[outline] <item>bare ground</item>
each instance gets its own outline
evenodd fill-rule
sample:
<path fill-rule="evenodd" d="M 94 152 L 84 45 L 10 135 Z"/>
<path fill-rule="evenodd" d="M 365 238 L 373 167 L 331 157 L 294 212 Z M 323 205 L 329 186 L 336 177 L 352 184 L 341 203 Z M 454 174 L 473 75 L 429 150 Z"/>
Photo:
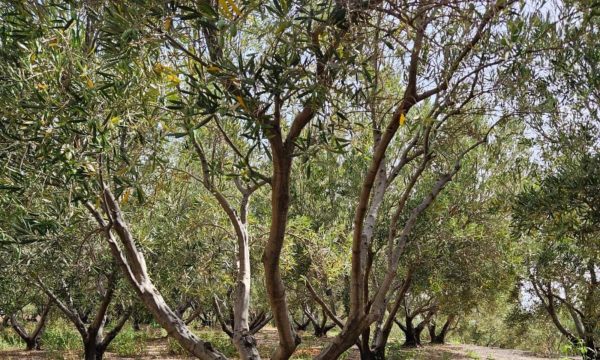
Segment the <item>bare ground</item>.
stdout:
<path fill-rule="evenodd" d="M 400 359 L 430 360 L 452 360 L 467 359 L 496 360 L 540 360 L 559 359 L 556 358 L 536 356 L 535 354 L 521 350 L 486 347 L 468 344 L 446 344 L 444 345 L 427 345 L 420 348 L 409 350 L 410 349 L 401 350 L 402 354 L 398 354 Z"/>
<path fill-rule="evenodd" d="M 547 360 L 556 358 L 540 357 L 525 351 L 510 349 L 504 349 L 465 344 L 447 344 L 445 345 L 427 345 L 419 348 L 396 350 L 396 353 L 392 353 L 393 350 L 388 351 L 388 356 L 393 359 L 412 360 L 459 360 L 466 359 L 495 360 Z M 32 351 L 28 352 L 16 350 L 14 351 L 0 351 L 0 359 L 11 359 L 39 360 L 56 359 L 75 360 L 80 359 L 80 354 L 73 352 L 62 352 Z M 148 360 L 153 359 L 172 360 L 193 359 L 190 357 L 170 354 L 167 347 L 167 340 L 162 338 L 148 340 L 145 354 L 134 359 Z M 317 354 L 326 340 L 306 336 L 293 358 L 305 359 Z M 262 354 L 267 354 L 277 345 L 277 334 L 275 328 L 264 328 L 258 336 L 259 349 Z M 112 353 L 106 353 L 105 359 L 114 360 L 133 359 L 118 356 Z M 359 352 L 354 348 L 346 360 L 359 360 Z"/>

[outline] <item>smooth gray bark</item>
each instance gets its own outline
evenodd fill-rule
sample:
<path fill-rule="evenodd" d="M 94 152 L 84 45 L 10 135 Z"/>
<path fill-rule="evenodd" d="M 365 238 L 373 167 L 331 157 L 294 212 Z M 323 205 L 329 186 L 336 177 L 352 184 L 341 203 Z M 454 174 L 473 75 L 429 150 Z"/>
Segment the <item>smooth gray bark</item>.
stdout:
<path fill-rule="evenodd" d="M 137 248 L 132 235 L 122 213 L 118 203 L 108 187 L 104 187 L 101 197 L 104 207 L 109 218 L 109 222 L 105 221 L 98 211 L 88 202 L 86 206 L 99 224 L 103 228 L 113 256 L 121 268 L 126 278 L 130 283 L 142 302 L 153 315 L 156 321 L 167 331 L 168 335 L 174 338 L 185 349 L 193 355 L 204 360 L 227 360 L 223 354 L 213 348 L 211 343 L 203 341 L 195 335 L 168 305 L 153 283 L 148 273 L 144 256 Z M 122 250 L 113 234 L 114 230 L 123 246 Z"/>

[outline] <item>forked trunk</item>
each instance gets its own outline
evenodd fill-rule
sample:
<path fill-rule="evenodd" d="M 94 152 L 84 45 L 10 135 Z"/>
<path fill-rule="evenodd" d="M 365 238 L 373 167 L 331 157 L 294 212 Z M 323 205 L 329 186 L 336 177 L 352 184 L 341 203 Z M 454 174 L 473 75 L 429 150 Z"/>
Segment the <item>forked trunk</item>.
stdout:
<path fill-rule="evenodd" d="M 361 334 L 364 328 L 369 321 L 366 317 L 362 317 L 358 318 L 350 318 L 346 323 L 341 333 L 330 341 L 327 345 L 314 359 L 317 360 L 333 360 L 337 359 L 348 349 L 353 346 Z"/>
<path fill-rule="evenodd" d="M 386 348 L 385 346 L 381 346 L 379 347 L 372 348 L 366 347 L 361 347 L 360 352 L 360 359 L 363 360 L 385 360 L 386 358 L 386 351 L 385 353 Z"/>
<path fill-rule="evenodd" d="M 292 319 L 296 326 L 296 330 L 299 331 L 305 331 L 308 327 L 310 324 L 310 319 L 306 318 L 304 312 L 302 312 L 302 317 L 300 322 L 299 322 L 292 318 Z"/>
<path fill-rule="evenodd" d="M 405 327 L 403 329 L 401 328 L 404 333 L 405 339 L 405 341 L 403 345 L 405 347 L 416 347 L 421 345 L 420 342 L 420 333 L 417 332 L 413 324 L 412 323 L 412 319 L 407 318 Z"/>
<path fill-rule="evenodd" d="M 13 328 L 24 342 L 25 342 L 26 346 L 26 351 L 36 350 L 40 350 L 41 332 L 37 334 L 28 335 L 25 330 L 17 323 L 15 319 L 11 319 L 11 324 Z"/>
<path fill-rule="evenodd" d="M 442 327 L 439 333 L 436 333 L 436 324 L 432 322 L 429 326 L 429 331 L 431 343 L 436 344 L 444 344 L 447 334 L 450 330 L 450 324 L 455 320 L 455 315 L 450 315 Z"/>
<path fill-rule="evenodd" d="M 304 312 L 307 316 L 310 322 L 313 326 L 314 336 L 318 338 L 325 337 L 327 336 L 327 332 L 336 326 L 335 324 L 327 324 L 328 317 L 325 311 L 322 311 L 322 315 L 320 319 L 311 313 L 308 309 L 304 309 Z"/>
<path fill-rule="evenodd" d="M 52 302 L 51 299 L 45 306 L 35 329 L 31 333 L 27 333 L 26 329 L 20 325 L 15 315 L 11 315 L 8 319 L 11 323 L 11 326 L 26 344 L 26 351 L 36 350 L 40 350 L 41 346 L 41 338 L 44 332 L 51 306 Z"/>

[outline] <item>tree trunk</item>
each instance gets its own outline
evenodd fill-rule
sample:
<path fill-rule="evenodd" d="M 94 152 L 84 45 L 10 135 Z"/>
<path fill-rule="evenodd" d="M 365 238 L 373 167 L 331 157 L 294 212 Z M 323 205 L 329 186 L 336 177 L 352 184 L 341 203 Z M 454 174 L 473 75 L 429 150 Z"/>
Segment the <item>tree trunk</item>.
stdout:
<path fill-rule="evenodd" d="M 40 344 L 41 332 L 36 336 L 27 334 L 26 330 L 17 322 L 15 315 L 12 315 L 10 319 L 11 325 L 13 329 L 26 344 L 26 351 L 36 350 L 40 350 Z"/>
<path fill-rule="evenodd" d="M 246 188 L 240 183 L 236 182 L 238 189 L 243 195 L 240 203 L 239 216 L 224 195 L 215 187 L 210 175 L 209 164 L 202 148 L 191 130 L 189 134 L 202 166 L 203 176 L 203 183 L 206 189 L 210 191 L 228 217 L 235 231 L 238 245 L 237 256 L 237 271 L 234 298 L 234 303 L 232 307 L 231 324 L 232 340 L 237 349 L 240 356 L 243 360 L 259 360 L 260 356 L 256 347 L 256 342 L 249 328 L 249 316 L 251 275 L 249 241 L 247 218 L 248 205 L 250 196 L 258 187 Z M 222 325 L 225 331 L 226 326 Z"/>
<path fill-rule="evenodd" d="M 600 348 L 595 346 L 595 341 L 594 343 L 593 335 L 589 335 L 591 336 L 587 336 L 584 342 L 586 347 L 586 352 L 583 356 L 584 360 L 599 360 L 600 358 Z"/>
<path fill-rule="evenodd" d="M 36 350 L 40 350 L 40 337 L 35 337 L 37 338 L 27 339 L 25 340 L 26 344 L 26 351 Z"/>
<path fill-rule="evenodd" d="M 103 354 L 98 354 L 94 345 L 92 344 L 87 344 L 87 342 L 84 346 L 84 359 L 87 360 L 101 360 L 103 356 Z"/>
<path fill-rule="evenodd" d="M 340 334 L 331 340 L 314 359 L 317 360 L 333 360 L 337 359 L 347 350 L 354 345 L 361 334 L 363 328 L 373 321 L 365 316 L 358 318 L 349 318 Z"/>
<path fill-rule="evenodd" d="M 368 347 L 361 346 L 360 351 L 360 359 L 363 360 L 377 360 L 377 354 Z M 382 360 L 384 359 L 383 357 Z"/>
<path fill-rule="evenodd" d="M 415 330 L 415 337 L 417 345 L 417 346 L 421 346 L 421 335 L 424 329 L 424 327 L 416 327 Z"/>
<path fill-rule="evenodd" d="M 232 340 L 237 349 L 240 356 L 243 360 L 259 360 L 260 358 L 256 345 L 256 341 L 249 327 L 250 290 L 251 286 L 251 273 L 249 239 L 247 219 L 248 205 L 250 196 L 257 187 L 253 190 L 249 188 L 244 188 L 241 183 L 235 182 L 238 189 L 242 194 L 242 198 L 240 203 L 239 216 L 227 200 L 214 186 L 210 178 L 208 168 L 208 164 L 201 148 L 195 141 L 194 143 L 201 159 L 204 175 L 204 181 L 207 189 L 211 191 L 216 198 L 227 215 L 236 233 L 238 249 L 237 252 L 237 268 L 236 283 L 234 291 L 234 303 L 231 309 L 231 318 Z"/>
<path fill-rule="evenodd" d="M 431 343 L 438 344 L 444 344 L 447 333 L 449 332 L 451 323 L 453 322 L 456 316 L 454 315 L 450 315 L 447 319 L 442 328 L 438 334 L 436 334 L 436 327 L 435 323 L 430 324 L 429 327 L 429 331 L 430 335 Z"/>
<path fill-rule="evenodd" d="M 361 344 L 360 348 L 361 352 L 361 359 L 364 355 L 365 358 L 371 359 L 370 358 L 372 354 L 370 347 L 370 326 L 367 326 L 363 331 L 359 340 Z"/>
<path fill-rule="evenodd" d="M 187 310 L 187 309 L 191 307 L 192 303 L 190 300 L 185 300 L 174 309 L 175 313 L 181 318 L 183 318 L 183 316 Z"/>
<path fill-rule="evenodd" d="M 320 360 L 337 359 L 341 354 L 352 346 L 361 334 L 363 329 L 371 324 L 373 320 L 367 316 L 357 318 L 349 318 L 341 333 L 332 340 L 321 352 L 315 359 Z M 372 350 L 368 353 L 363 349 L 360 350 L 367 356 L 373 355 L 378 359 L 385 359 L 385 348 L 395 320 L 395 316 L 410 285 L 412 278 L 412 269 L 410 269 L 402 286 L 399 290 L 395 303 L 382 329 L 375 333 L 375 343 Z"/>
<path fill-rule="evenodd" d="M 90 203 L 85 204 L 101 227 L 105 229 L 105 234 L 113 256 L 122 269 L 126 278 L 131 284 L 142 302 L 153 315 L 157 322 L 185 349 L 198 358 L 205 360 L 226 360 L 225 356 L 213 348 L 209 342 L 204 342 L 194 334 L 167 304 L 161 294 L 155 287 L 148 273 L 144 256 L 138 249 L 127 224 L 124 219 L 118 203 L 110 190 L 105 186 L 102 195 L 104 204 L 113 226 L 109 229 L 106 222 Z M 113 229 L 117 234 L 124 248 L 120 248 L 112 233 Z"/>
<path fill-rule="evenodd" d="M 310 319 L 305 319 L 305 315 L 303 311 L 302 313 L 302 317 L 300 322 L 299 322 L 292 318 L 292 319 L 296 326 L 296 330 L 299 331 L 305 331 L 310 324 Z"/>
<path fill-rule="evenodd" d="M 313 326 L 314 333 L 313 331 L 314 336 L 319 338 L 322 337 L 326 337 L 327 332 L 337 325 L 333 324 L 327 324 L 328 317 L 325 311 L 326 310 L 322 310 L 322 316 L 320 319 L 314 315 L 312 313 L 306 306 L 303 310 L 303 312 L 308 318 L 308 320 Z"/>
<path fill-rule="evenodd" d="M 376 360 L 384 360 L 385 358 L 386 349 L 390 333 L 392 329 L 393 321 L 386 321 L 383 327 L 378 327 L 375 332 L 372 347 L 370 351 L 372 354 L 372 358 Z M 390 313 L 389 317 L 390 316 L 395 316 L 395 314 Z"/>
<path fill-rule="evenodd" d="M 384 322 L 382 318 L 378 323 L 374 334 L 371 352 L 375 360 L 381 360 L 385 359 L 386 348 L 391 331 L 393 327 L 395 317 L 398 312 L 412 281 L 413 268 L 410 268 L 406 275 L 401 288 L 399 289 L 392 307 L 388 311 L 388 316 Z"/>
<path fill-rule="evenodd" d="M 84 341 L 84 360 L 102 360 L 106 348 L 102 346 L 96 337 Z"/>
<path fill-rule="evenodd" d="M 278 346 L 271 356 L 272 360 L 285 360 L 291 356 L 300 342 L 300 338 L 295 333 L 289 318 L 289 314 L 284 285 L 280 270 L 280 258 L 285 236 L 290 199 L 289 186 L 292 160 L 291 151 L 283 148 L 283 144 L 271 139 L 273 151 L 273 170 L 271 204 L 272 212 L 269 238 L 264 250 L 262 260 L 264 267 L 265 284 L 269 301 L 275 324 L 278 330 L 279 342 Z"/>
<path fill-rule="evenodd" d="M 319 325 L 314 327 L 314 336 L 317 337 L 321 338 L 322 337 L 326 337 L 328 331 L 335 327 L 335 324 L 327 324 L 323 326 L 321 326 Z"/>
<path fill-rule="evenodd" d="M 247 226 L 245 223 L 240 223 L 241 231 L 238 235 L 238 263 L 237 282 L 235 291 L 233 311 L 234 313 L 233 342 L 237 349 L 242 360 L 260 360 L 260 355 L 257 349 L 257 344 L 255 339 L 250 331 L 249 326 L 250 289 L 251 283 L 250 252 L 248 239 Z"/>
<path fill-rule="evenodd" d="M 412 323 L 412 319 L 408 318 L 407 317 L 405 328 L 401 330 L 404 332 L 405 337 L 405 341 L 403 345 L 405 347 L 417 347 L 421 345 L 420 342 L 420 332 L 417 332 L 413 324 Z"/>
<path fill-rule="evenodd" d="M 366 348 L 362 347 L 360 350 L 360 359 L 363 360 L 385 360 L 386 358 L 385 346 L 381 347 L 375 348 Z"/>
<path fill-rule="evenodd" d="M 434 339 L 436 336 L 436 326 L 435 322 L 431 321 L 433 322 L 428 326 L 429 335 L 432 343 L 434 343 Z"/>
<path fill-rule="evenodd" d="M 405 341 L 403 345 L 405 347 L 421 347 L 421 334 L 429 320 L 432 315 L 430 313 L 415 327 L 413 324 L 414 316 L 417 315 L 412 315 L 413 317 L 406 316 L 405 319 L 406 323 L 403 327 L 400 322 L 397 322 L 398 326 L 403 332 L 405 336 Z"/>
<path fill-rule="evenodd" d="M 267 315 L 263 312 L 260 312 L 262 313 L 253 320 L 252 321 L 250 325 L 250 331 L 252 334 L 256 334 L 258 332 L 272 320 L 272 315 Z"/>
<path fill-rule="evenodd" d="M 45 305 L 37 325 L 35 329 L 29 335 L 26 330 L 26 329 L 21 326 L 17 320 L 15 314 L 11 315 L 9 318 L 12 327 L 15 331 L 22 339 L 26 344 L 26 351 L 36 350 L 40 350 L 41 344 L 41 338 L 45 329 L 46 324 L 47 320 L 52 304 L 52 300 L 49 300 L 47 304 Z"/>

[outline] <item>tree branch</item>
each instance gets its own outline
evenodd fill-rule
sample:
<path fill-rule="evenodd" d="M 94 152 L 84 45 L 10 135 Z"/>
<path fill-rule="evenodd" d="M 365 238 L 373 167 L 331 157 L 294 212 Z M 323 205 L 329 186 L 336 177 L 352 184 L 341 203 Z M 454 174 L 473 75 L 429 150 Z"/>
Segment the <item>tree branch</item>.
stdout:
<path fill-rule="evenodd" d="M 336 325 L 343 329 L 344 325 L 344 324 L 333 312 L 316 292 L 312 285 L 308 279 L 306 279 L 306 285 L 308 289 L 315 301 L 317 301 L 322 308 L 325 313 L 333 320 Z"/>
<path fill-rule="evenodd" d="M 216 315 L 217 313 L 217 318 L 220 324 L 223 331 L 231 338 L 233 337 L 233 332 L 227 325 L 222 314 L 216 295 L 213 295 L 213 305 L 215 309 Z"/>

